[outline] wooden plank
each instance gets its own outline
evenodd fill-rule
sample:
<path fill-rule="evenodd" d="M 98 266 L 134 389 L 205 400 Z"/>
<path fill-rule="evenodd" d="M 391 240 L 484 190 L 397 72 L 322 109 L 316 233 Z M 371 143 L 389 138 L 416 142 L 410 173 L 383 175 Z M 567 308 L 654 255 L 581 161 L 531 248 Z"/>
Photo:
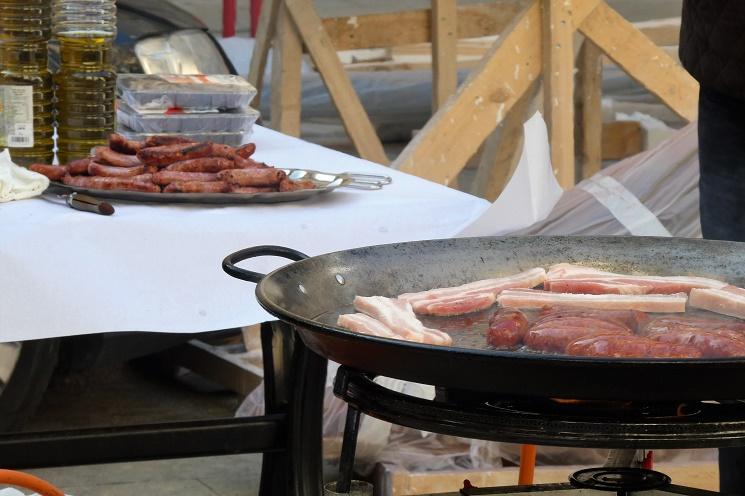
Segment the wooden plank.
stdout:
<path fill-rule="evenodd" d="M 400 12 L 324 19 L 323 25 L 337 50 L 350 50 L 370 48 L 384 48 L 401 45 L 430 42 L 432 38 L 432 27 L 430 9 Z M 493 2 L 457 7 L 457 38 L 475 38 L 499 34 L 513 21 L 515 16 L 524 8 L 525 0 L 497 0 Z"/>
<path fill-rule="evenodd" d="M 301 88 L 302 42 L 294 24 L 285 6 L 281 4 L 278 16 L 277 36 L 273 53 L 271 105 L 271 127 L 276 130 L 285 134 L 300 137 L 301 111 Z"/>
<path fill-rule="evenodd" d="M 558 181 L 563 188 L 568 189 L 574 186 L 575 180 L 574 135 L 574 52 L 573 43 L 574 31 L 571 15 L 572 2 L 563 0 L 542 0 L 543 62 L 544 86 L 544 114 L 548 128 L 552 165 Z"/>
<path fill-rule="evenodd" d="M 312 0 L 284 0 L 298 30 L 312 57 L 341 117 L 345 127 L 360 156 L 365 159 L 384 164 L 389 163 L 382 144 L 372 124 L 350 82 L 337 55 L 336 51 L 315 10 Z"/>
<path fill-rule="evenodd" d="M 432 108 L 434 113 L 450 96 L 456 93 L 457 85 L 457 0 L 432 0 L 432 43 L 431 47 L 433 66 L 433 101 Z"/>
<path fill-rule="evenodd" d="M 603 134 L 602 117 L 602 52 L 591 40 L 585 40 L 578 56 L 577 92 L 578 112 L 578 121 L 581 169 L 582 178 L 590 177 L 601 169 L 602 161 L 602 140 Z"/>
<path fill-rule="evenodd" d="M 394 168 L 443 184 L 448 184 L 457 175 L 487 136 L 500 124 L 518 99 L 541 73 L 541 13 L 538 1 L 533 1 L 514 21 L 498 39 L 479 65 L 459 88 L 455 98 L 450 99 L 433 117 L 402 152 L 393 164 Z M 595 7 L 598 0 L 585 0 L 574 4 L 571 20 L 576 28 Z"/>
<path fill-rule="evenodd" d="M 673 59 L 655 45 L 630 23 L 603 2 L 579 25 L 580 31 L 602 49 L 605 53 L 609 57 L 632 77 L 654 94 L 680 116 L 690 121 L 697 117 L 698 83 Z"/>
<path fill-rule="evenodd" d="M 602 126 L 602 158 L 605 160 L 619 160 L 640 153 L 643 149 L 643 133 L 640 123 L 633 121 L 618 121 L 616 122 L 607 123 Z"/>
<path fill-rule="evenodd" d="M 277 23 L 278 13 L 281 0 L 264 0 L 262 11 L 260 17 L 247 79 L 256 88 L 257 93 L 251 103 L 253 107 L 258 108 L 260 104 L 264 77 L 269 50 L 276 31 L 275 27 Z"/>
<path fill-rule="evenodd" d="M 533 102 L 541 85 L 534 81 L 532 86 L 516 103 L 506 117 L 504 121 L 485 142 L 473 188 L 471 192 L 475 195 L 493 202 L 499 196 L 511 177 L 519 162 L 524 142 L 523 125 L 534 106 Z"/>

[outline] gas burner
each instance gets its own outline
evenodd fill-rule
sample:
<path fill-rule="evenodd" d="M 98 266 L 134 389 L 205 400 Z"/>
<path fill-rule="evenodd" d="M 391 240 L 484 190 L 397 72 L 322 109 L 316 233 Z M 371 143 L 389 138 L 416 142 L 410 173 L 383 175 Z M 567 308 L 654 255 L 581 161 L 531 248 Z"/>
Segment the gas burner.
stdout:
<path fill-rule="evenodd" d="M 671 479 L 667 475 L 651 470 L 636 468 L 614 467 L 594 468 L 581 470 L 571 475 L 569 480 L 572 486 L 603 491 L 612 491 L 624 496 L 628 491 L 644 491 L 663 488 L 671 484 Z"/>

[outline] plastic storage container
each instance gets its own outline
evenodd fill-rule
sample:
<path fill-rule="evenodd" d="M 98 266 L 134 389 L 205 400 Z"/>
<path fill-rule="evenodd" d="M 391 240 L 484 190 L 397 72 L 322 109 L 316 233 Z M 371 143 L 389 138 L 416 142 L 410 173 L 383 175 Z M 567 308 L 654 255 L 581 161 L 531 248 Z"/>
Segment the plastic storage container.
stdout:
<path fill-rule="evenodd" d="M 214 143 L 223 144 L 233 146 L 240 146 L 246 138 L 252 134 L 250 130 L 246 132 L 226 132 L 204 133 L 180 133 L 177 135 L 195 142 L 199 142 L 210 141 Z M 165 133 L 139 133 L 119 124 L 117 128 L 118 133 L 130 139 L 139 141 L 143 141 L 150 136 L 170 136 L 173 134 Z"/>
<path fill-rule="evenodd" d="M 251 130 L 253 125 L 260 115 L 258 111 L 250 108 L 224 112 L 204 112 L 192 113 L 136 112 L 124 103 L 120 102 L 117 111 L 117 117 L 118 123 L 125 126 L 135 132 L 142 133 L 166 133 L 171 134 L 194 133 L 235 133 L 240 132 L 245 133 Z"/>
<path fill-rule="evenodd" d="M 0 0 L 0 149 L 8 147 L 14 161 L 21 165 L 39 162 L 51 163 L 53 158 L 52 78 L 47 68 L 47 44 L 51 31 L 51 0 Z"/>
<path fill-rule="evenodd" d="M 58 158 L 62 163 L 87 156 L 93 146 L 106 144 L 109 134 L 114 131 L 116 120 L 115 108 L 116 76 L 111 61 L 113 40 L 116 33 L 116 8 L 114 0 L 53 0 L 52 30 L 60 49 L 60 70 L 54 77 L 57 104 L 55 113 L 58 130 Z"/>
<path fill-rule="evenodd" d="M 256 94 L 256 89 L 243 78 L 235 75 L 158 75 L 126 74 L 118 76 L 117 87 L 119 97 L 131 108 L 138 111 L 180 109 L 214 111 L 246 108 Z"/>

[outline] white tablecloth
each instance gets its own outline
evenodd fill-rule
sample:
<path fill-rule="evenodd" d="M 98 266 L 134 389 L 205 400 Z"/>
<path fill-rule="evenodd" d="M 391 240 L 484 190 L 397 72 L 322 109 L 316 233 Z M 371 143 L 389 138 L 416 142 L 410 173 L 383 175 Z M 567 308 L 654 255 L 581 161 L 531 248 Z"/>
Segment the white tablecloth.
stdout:
<path fill-rule="evenodd" d="M 394 182 L 379 191 L 362 191 L 343 188 L 307 201 L 267 205 L 215 206 L 182 206 L 113 202 L 117 211 L 111 218 L 77 211 L 43 198 L 0 204 L 0 342 L 114 331 L 200 332 L 260 323 L 270 317 L 256 303 L 253 284 L 233 279 L 221 270 L 221 260 L 228 254 L 246 247 L 268 244 L 288 246 L 312 256 L 355 247 L 413 240 L 453 237 L 488 207 L 487 201 L 390 169 L 257 127 L 251 140 L 257 143 L 256 158 L 273 165 L 336 172 L 350 171 L 390 175 Z M 288 262 L 274 259 L 256 259 L 250 266 L 263 273 Z"/>

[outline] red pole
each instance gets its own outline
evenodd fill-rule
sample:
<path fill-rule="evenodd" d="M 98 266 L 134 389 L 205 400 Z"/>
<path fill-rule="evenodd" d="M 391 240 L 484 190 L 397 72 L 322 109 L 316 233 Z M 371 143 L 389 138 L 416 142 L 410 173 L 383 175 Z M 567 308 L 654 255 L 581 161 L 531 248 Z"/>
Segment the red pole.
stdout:
<path fill-rule="evenodd" d="M 255 38 L 257 32 L 260 15 L 261 12 L 262 0 L 251 0 L 250 5 L 250 23 L 251 37 Z"/>
<path fill-rule="evenodd" d="M 223 0 L 223 24 L 222 37 L 227 38 L 235 36 L 235 31 L 237 11 L 237 0 Z"/>

